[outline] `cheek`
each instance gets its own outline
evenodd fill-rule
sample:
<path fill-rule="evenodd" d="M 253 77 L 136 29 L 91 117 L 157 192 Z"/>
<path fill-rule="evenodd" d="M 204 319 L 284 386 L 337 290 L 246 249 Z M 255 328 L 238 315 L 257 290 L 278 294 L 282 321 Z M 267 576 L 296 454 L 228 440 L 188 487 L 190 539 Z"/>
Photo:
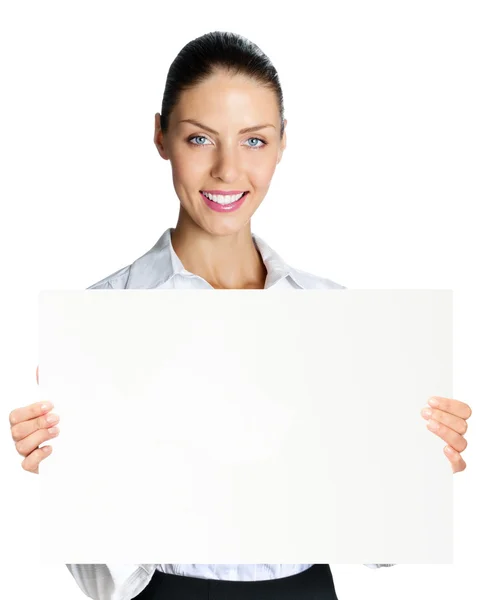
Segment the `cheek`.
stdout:
<path fill-rule="evenodd" d="M 250 165 L 249 172 L 250 182 L 256 187 L 262 189 L 268 187 L 273 176 L 276 166 L 276 157 L 274 158 L 269 158 L 255 162 L 255 161 Z"/>
<path fill-rule="evenodd" d="M 194 160 L 189 154 L 180 156 L 173 156 L 171 163 L 173 178 L 179 185 L 184 186 L 182 185 L 191 186 L 196 183 L 205 176 L 206 169 L 199 160 Z"/>

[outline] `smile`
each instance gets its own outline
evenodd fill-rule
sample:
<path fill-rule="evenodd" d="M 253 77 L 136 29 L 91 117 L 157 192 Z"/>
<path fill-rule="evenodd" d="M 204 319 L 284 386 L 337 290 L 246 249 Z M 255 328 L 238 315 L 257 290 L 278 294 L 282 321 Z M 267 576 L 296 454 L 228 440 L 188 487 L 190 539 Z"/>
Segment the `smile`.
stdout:
<path fill-rule="evenodd" d="M 231 204 L 239 200 L 249 192 L 234 193 L 234 194 L 227 193 L 219 194 L 221 193 L 213 194 L 208 192 L 202 191 L 201 193 L 207 198 L 213 202 L 216 202 L 217 204 L 226 205 Z"/>
<path fill-rule="evenodd" d="M 249 192 L 243 192 L 235 194 L 213 194 L 206 192 L 200 190 L 200 194 L 208 208 L 217 212 L 232 212 L 240 208 L 243 204 L 245 199 Z"/>

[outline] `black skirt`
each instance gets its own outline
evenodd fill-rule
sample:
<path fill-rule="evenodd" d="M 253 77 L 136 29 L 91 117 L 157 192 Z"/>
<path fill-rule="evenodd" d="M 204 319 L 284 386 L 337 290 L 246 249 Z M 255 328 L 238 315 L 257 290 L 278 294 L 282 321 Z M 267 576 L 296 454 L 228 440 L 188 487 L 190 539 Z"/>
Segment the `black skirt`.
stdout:
<path fill-rule="evenodd" d="M 190 577 L 181 575 L 169 574 L 156 570 L 148 586 L 132 600 L 337 600 L 332 574 L 328 564 L 316 564 L 302 572 L 291 576 L 260 581 L 231 581 Z"/>

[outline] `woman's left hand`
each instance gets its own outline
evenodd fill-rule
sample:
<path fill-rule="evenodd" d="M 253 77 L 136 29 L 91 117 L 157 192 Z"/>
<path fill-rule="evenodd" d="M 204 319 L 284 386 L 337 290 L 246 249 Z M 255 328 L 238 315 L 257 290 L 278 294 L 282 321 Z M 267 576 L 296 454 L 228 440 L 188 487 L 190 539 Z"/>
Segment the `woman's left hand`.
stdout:
<path fill-rule="evenodd" d="M 422 409 L 421 414 L 425 419 L 429 419 L 427 428 L 449 444 L 444 449 L 446 455 L 452 466 L 453 474 L 466 468 L 466 464 L 460 453 L 466 449 L 467 445 L 467 441 L 463 436 L 466 432 L 468 427 L 466 420 L 471 416 L 472 412 L 469 405 L 457 400 L 437 396 L 429 398 L 428 402 L 431 408 L 426 407 Z"/>

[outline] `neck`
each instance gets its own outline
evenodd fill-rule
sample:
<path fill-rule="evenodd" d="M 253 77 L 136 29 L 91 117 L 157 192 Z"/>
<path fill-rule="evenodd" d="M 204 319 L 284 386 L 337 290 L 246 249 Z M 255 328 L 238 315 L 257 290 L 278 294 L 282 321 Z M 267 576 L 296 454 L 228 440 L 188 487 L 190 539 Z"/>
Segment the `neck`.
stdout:
<path fill-rule="evenodd" d="M 187 216 L 185 211 L 181 208 L 176 228 L 171 231 L 171 239 L 174 251 L 187 271 L 203 278 L 215 289 L 263 289 L 265 284 L 267 270 L 252 238 L 250 222 L 242 230 L 226 235 L 213 235 L 202 229 Z"/>

